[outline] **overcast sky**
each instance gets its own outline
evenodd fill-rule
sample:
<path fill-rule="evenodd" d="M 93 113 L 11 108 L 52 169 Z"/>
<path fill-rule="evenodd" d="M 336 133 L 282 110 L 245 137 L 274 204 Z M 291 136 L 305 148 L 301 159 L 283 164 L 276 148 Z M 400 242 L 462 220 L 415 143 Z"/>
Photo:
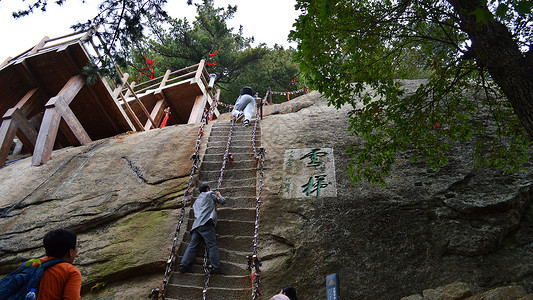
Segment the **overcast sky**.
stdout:
<path fill-rule="evenodd" d="M 30 0 L 0 0 L 0 63 L 10 56 L 13 57 L 27 50 L 35 45 L 45 36 L 52 38 L 72 33 L 70 26 L 78 22 L 83 22 L 93 17 L 96 13 L 96 7 L 100 0 L 87 0 L 85 4 L 80 0 L 67 0 L 62 7 L 57 6 L 54 1 L 49 1 L 49 6 L 44 14 L 39 11 L 17 20 L 12 18 L 11 13 L 20 8 L 24 8 Z M 271 47 L 276 43 L 286 47 L 290 46 L 295 47 L 295 43 L 289 44 L 287 38 L 293 24 L 299 13 L 294 7 L 296 0 L 215 0 L 215 7 L 227 7 L 228 4 L 237 5 L 238 9 L 233 19 L 228 22 L 228 27 L 233 27 L 236 32 L 241 24 L 243 28 L 244 37 L 255 37 L 256 44 L 262 42 Z M 186 5 L 187 0 L 169 0 L 166 9 L 174 19 L 186 17 L 191 22 L 196 14 L 195 6 Z M 200 3 L 200 0 L 194 0 L 195 3 Z"/>

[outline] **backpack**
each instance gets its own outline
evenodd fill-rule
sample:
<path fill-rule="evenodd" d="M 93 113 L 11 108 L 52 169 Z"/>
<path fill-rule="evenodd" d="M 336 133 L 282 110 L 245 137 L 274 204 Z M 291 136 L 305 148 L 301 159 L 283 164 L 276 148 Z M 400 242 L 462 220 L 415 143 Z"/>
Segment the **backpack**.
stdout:
<path fill-rule="evenodd" d="M 0 280 L 0 300 L 19 300 L 24 299 L 26 295 L 32 288 L 36 290 L 35 294 L 38 294 L 39 286 L 44 270 L 58 263 L 68 262 L 62 259 L 51 259 L 41 264 L 40 260 L 36 259 L 33 259 L 26 262 L 19 268 Z M 35 261 L 39 265 L 32 266 Z"/>

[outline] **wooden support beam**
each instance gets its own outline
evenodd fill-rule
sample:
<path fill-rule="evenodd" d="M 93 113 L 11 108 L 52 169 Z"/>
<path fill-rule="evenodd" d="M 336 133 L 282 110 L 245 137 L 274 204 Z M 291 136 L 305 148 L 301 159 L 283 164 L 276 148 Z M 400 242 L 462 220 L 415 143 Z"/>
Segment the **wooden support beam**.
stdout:
<path fill-rule="evenodd" d="M 89 92 L 89 93 L 92 98 L 93 103 L 96 103 L 99 110 L 102 115 L 104 115 L 105 119 L 107 120 L 107 124 L 110 124 L 113 128 L 114 129 L 116 134 L 121 133 L 121 131 L 110 116 L 107 111 L 103 106 L 101 102 L 99 97 L 96 94 L 93 87 L 89 85 L 86 87 Z"/>
<path fill-rule="evenodd" d="M 32 164 L 34 166 L 38 166 L 43 164 L 47 162 L 51 157 L 51 156 L 59 127 L 61 117 L 54 106 L 46 108 L 43 119 L 36 142 L 36 146 L 34 152 L 33 151 Z"/>
<path fill-rule="evenodd" d="M 83 145 L 91 142 L 92 141 L 80 122 L 79 121 L 70 108 L 66 104 L 62 102 L 56 102 L 55 107 L 57 111 L 64 120 L 71 132 L 79 142 Z M 65 133 L 68 135 L 68 131 Z"/>
<path fill-rule="evenodd" d="M 57 96 L 51 98 L 46 104 L 46 108 L 36 142 L 31 165 L 36 166 L 44 164 L 50 159 L 62 117 L 63 117 L 68 126 L 76 137 L 82 144 L 90 141 L 85 131 L 77 119 L 73 115 L 68 106 L 79 92 L 85 83 L 85 78 L 81 75 L 75 75 L 65 84 Z M 67 138 L 69 133 L 67 129 Z"/>
<path fill-rule="evenodd" d="M 0 127 L 0 168 L 4 166 L 10 151 L 17 130 L 15 122 L 11 119 L 3 120 L 3 121 Z"/>
<path fill-rule="evenodd" d="M 125 105 L 127 111 L 129 112 L 133 119 L 134 123 L 134 125 L 137 130 L 144 131 L 144 128 L 142 124 L 138 118 L 135 113 L 132 109 L 122 93 L 119 93 L 119 95 L 122 99 Z"/>
<path fill-rule="evenodd" d="M 158 101 L 157 101 L 153 109 L 151 114 L 151 118 L 155 120 L 157 123 L 152 125 L 157 128 L 159 127 L 159 124 L 165 108 L 164 105 L 165 100 L 163 99 Z M 150 120 L 148 120 L 145 124 L 144 128 L 147 132 L 150 128 L 152 124 Z"/>
<path fill-rule="evenodd" d="M 35 145 L 38 134 L 37 132 L 31 124 L 26 118 L 25 115 L 21 109 L 16 109 L 12 111 L 7 112 L 11 115 L 7 118 L 11 118 L 17 128 L 17 135 L 18 137 L 26 148 L 32 151 L 34 150 Z M 6 117 L 7 113 L 3 116 Z"/>
<path fill-rule="evenodd" d="M 134 91 L 132 86 L 126 82 L 125 85 L 127 86 L 128 90 L 133 96 L 135 100 L 142 110 L 149 121 L 151 121 L 152 125 L 152 128 L 156 128 L 154 126 L 155 123 L 150 114 L 142 102 L 138 97 Z M 127 100 L 128 95 L 127 93 L 125 97 Z"/>
<path fill-rule="evenodd" d="M 196 97 L 193 107 L 190 114 L 189 119 L 187 124 L 192 124 L 201 122 L 201 121 L 205 106 L 206 106 L 207 96 L 203 95 L 201 95 Z"/>

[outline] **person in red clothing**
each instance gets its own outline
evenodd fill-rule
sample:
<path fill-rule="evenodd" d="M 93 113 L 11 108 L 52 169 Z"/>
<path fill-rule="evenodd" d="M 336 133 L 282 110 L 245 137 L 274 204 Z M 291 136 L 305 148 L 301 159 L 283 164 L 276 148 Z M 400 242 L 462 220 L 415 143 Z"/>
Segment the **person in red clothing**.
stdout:
<path fill-rule="evenodd" d="M 56 229 L 47 233 L 43 240 L 44 247 L 46 252 L 46 256 L 39 259 L 41 263 L 54 258 L 60 258 L 66 261 L 57 264 L 45 270 L 41 279 L 39 289 L 37 300 L 81 300 L 81 287 L 82 277 L 78 268 L 72 264 L 78 252 L 78 246 L 76 234 L 70 230 L 66 229 Z"/>

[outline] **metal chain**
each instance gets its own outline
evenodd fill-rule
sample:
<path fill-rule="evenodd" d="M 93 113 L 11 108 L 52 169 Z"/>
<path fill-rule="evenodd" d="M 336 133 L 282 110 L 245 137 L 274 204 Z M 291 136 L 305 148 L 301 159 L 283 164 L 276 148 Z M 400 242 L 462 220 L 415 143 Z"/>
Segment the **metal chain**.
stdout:
<path fill-rule="evenodd" d="M 262 266 L 261 261 L 258 255 L 258 249 L 259 224 L 262 199 L 263 180 L 264 172 L 264 163 L 266 151 L 264 147 L 256 147 L 256 134 L 259 120 L 260 108 L 258 107 L 256 114 L 256 118 L 252 135 L 252 144 L 254 156 L 256 160 L 256 163 L 259 162 L 260 170 L 259 188 L 256 200 L 256 217 L 254 231 L 254 243 L 252 255 L 247 256 L 248 264 L 247 268 L 251 273 L 254 268 L 252 279 L 252 299 L 257 300 L 261 294 L 259 290 L 259 279 L 261 270 L 260 267 Z M 270 95 L 270 89 L 265 96 L 264 100 Z"/>
<path fill-rule="evenodd" d="M 232 137 L 232 133 L 235 125 L 236 119 L 237 118 L 233 117 L 231 123 L 230 131 L 229 132 L 226 147 L 220 172 L 220 174 L 216 189 L 218 191 L 220 188 L 222 182 L 223 176 L 227 161 L 230 157 L 229 149 L 230 147 Z"/>
<path fill-rule="evenodd" d="M 191 172 L 187 182 L 187 189 L 184 194 L 183 199 L 183 204 L 180 211 L 179 216 L 169 257 L 167 263 L 161 290 L 157 289 L 158 288 L 151 290 L 149 297 L 153 300 L 160 299 L 164 300 L 166 289 L 168 285 L 175 260 L 176 248 L 178 244 L 179 232 L 184 219 L 185 209 L 189 201 L 189 197 L 191 193 L 193 178 L 196 173 L 200 159 L 199 150 L 201 143 L 202 136 L 204 135 L 204 126 L 207 124 L 219 102 L 219 100 L 215 98 L 209 110 L 205 108 L 202 118 L 195 146 L 195 152 L 191 155 L 191 159 L 193 159 L 193 163 L 191 168 Z"/>
<path fill-rule="evenodd" d="M 206 278 L 203 291 L 202 294 L 202 299 L 205 300 L 206 300 L 208 286 L 210 281 L 211 271 L 211 270 L 207 263 L 208 255 L 208 250 L 206 246 L 204 254 L 203 265 L 204 271 L 206 275 Z"/>
<path fill-rule="evenodd" d="M 306 85 L 304 88 L 299 90 L 286 92 L 282 92 L 270 91 L 271 94 L 281 95 L 294 94 L 301 93 L 303 92 L 308 93 L 308 89 Z"/>

